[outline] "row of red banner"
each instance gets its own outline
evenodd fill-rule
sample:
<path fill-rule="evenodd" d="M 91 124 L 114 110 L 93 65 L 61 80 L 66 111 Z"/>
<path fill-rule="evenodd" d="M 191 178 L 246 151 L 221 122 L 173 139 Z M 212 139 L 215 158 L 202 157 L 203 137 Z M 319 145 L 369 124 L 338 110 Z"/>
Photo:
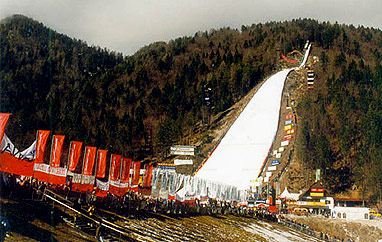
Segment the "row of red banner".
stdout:
<path fill-rule="evenodd" d="M 65 136 L 61 135 L 53 135 L 50 156 L 49 165 L 44 163 L 44 156 L 46 149 L 46 145 L 51 131 L 43 130 L 38 130 L 36 138 L 37 142 L 34 160 L 30 161 L 17 158 L 6 152 L 1 152 L 0 157 L 0 170 L 17 175 L 32 176 L 38 180 L 54 184 L 61 185 L 69 181 L 72 190 L 77 191 L 92 191 L 96 182 L 96 178 L 104 179 L 106 176 L 107 150 L 97 149 L 96 147 L 86 146 L 84 150 L 84 156 L 82 160 L 82 166 L 78 167 L 82 151 L 83 143 L 79 141 L 72 141 L 70 144 L 67 168 L 61 167 L 61 157 Z M 140 179 L 141 162 L 133 162 L 131 158 L 122 158 L 122 155 L 111 154 L 110 161 L 109 182 L 97 182 L 96 194 L 103 196 L 109 192 L 116 195 L 125 195 L 129 189 L 137 192 Z M 150 187 L 153 166 L 148 164 L 145 166 L 145 174 L 142 185 L 144 187 Z M 4 134 L 6 124 L 9 118 L 9 114 L 0 113 L 0 141 Z M 82 169 L 81 173 L 75 173 L 77 167 Z M 131 167 L 133 168 L 132 178 L 130 182 L 130 171 Z M 99 189 L 97 184 L 101 184 Z"/>

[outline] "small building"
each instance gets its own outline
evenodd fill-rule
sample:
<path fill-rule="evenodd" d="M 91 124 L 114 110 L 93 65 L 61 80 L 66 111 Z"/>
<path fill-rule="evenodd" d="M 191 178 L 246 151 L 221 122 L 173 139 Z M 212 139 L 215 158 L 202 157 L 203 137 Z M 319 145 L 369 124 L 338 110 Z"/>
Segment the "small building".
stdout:
<path fill-rule="evenodd" d="M 369 215 L 370 209 L 365 207 L 335 207 L 331 210 L 331 214 L 333 218 L 338 219 L 354 220 L 355 219 L 364 219 L 368 220 L 370 219 Z"/>

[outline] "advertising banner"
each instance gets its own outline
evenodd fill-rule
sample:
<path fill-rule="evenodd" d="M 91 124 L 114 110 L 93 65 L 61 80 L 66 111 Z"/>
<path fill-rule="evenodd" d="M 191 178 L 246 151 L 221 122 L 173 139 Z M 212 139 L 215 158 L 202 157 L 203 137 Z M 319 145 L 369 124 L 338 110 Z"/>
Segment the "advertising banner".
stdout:
<path fill-rule="evenodd" d="M 81 155 L 82 145 L 83 143 L 79 141 L 72 141 L 70 145 L 70 150 L 68 170 L 74 172 L 78 164 Z"/>
<path fill-rule="evenodd" d="M 46 147 L 46 143 L 49 137 L 50 131 L 44 130 L 38 130 L 37 135 L 37 143 L 36 154 L 35 163 L 44 163 L 44 156 Z"/>
<path fill-rule="evenodd" d="M 150 164 L 146 164 L 145 169 L 145 174 L 143 182 L 143 187 L 150 187 L 151 183 L 153 167 L 154 166 Z"/>
<path fill-rule="evenodd" d="M 195 152 L 195 147 L 191 146 L 178 145 L 170 147 L 170 153 L 173 155 L 186 155 L 193 156 Z"/>
<path fill-rule="evenodd" d="M 52 144 L 50 160 L 50 166 L 56 168 L 60 167 L 60 162 L 64 140 L 65 136 L 61 135 L 54 135 L 53 137 Z"/>
<path fill-rule="evenodd" d="M 289 144 L 289 140 L 281 142 L 281 146 L 288 146 Z"/>
<path fill-rule="evenodd" d="M 120 176 L 121 157 L 121 155 L 118 155 L 112 154 L 111 157 L 111 164 L 110 175 L 110 179 L 111 181 L 115 181 L 119 180 Z"/>
<path fill-rule="evenodd" d="M 1 142 L 2 141 L 5 130 L 6 125 L 8 121 L 10 114 L 8 113 L 0 113 L 0 144 Z"/>
<path fill-rule="evenodd" d="M 132 159 L 130 158 L 123 158 L 121 174 L 121 183 L 125 183 L 129 182 L 130 174 L 130 170 L 132 162 Z"/>
<path fill-rule="evenodd" d="M 99 178 L 105 178 L 106 168 L 107 154 L 107 150 L 101 150 L 99 149 L 98 151 L 97 160 L 96 177 Z"/>
<path fill-rule="evenodd" d="M 137 188 L 139 183 L 140 173 L 141 162 L 139 162 L 135 161 L 133 164 L 133 174 L 132 178 L 131 187 L 133 190 Z"/>
<path fill-rule="evenodd" d="M 175 159 L 174 162 L 175 165 L 191 165 L 193 164 L 193 160 L 189 159 Z"/>
<path fill-rule="evenodd" d="M 96 147 L 86 146 L 85 150 L 84 159 L 84 165 L 82 174 L 85 175 L 92 176 L 95 162 L 97 148 Z"/>

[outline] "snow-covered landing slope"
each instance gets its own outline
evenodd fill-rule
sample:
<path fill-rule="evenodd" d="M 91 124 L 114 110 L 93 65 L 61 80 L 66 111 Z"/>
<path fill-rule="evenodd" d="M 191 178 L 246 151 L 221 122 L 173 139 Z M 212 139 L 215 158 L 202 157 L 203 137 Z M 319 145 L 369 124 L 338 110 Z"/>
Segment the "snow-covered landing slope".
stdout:
<path fill-rule="evenodd" d="M 267 154 L 277 130 L 282 92 L 287 75 L 294 69 L 287 69 L 279 72 L 270 77 L 261 87 L 257 92 L 237 119 L 233 124 L 209 159 L 196 175 L 198 177 L 235 186 L 242 190 L 247 189 L 251 179 L 255 179 L 259 173 L 264 160 Z"/>

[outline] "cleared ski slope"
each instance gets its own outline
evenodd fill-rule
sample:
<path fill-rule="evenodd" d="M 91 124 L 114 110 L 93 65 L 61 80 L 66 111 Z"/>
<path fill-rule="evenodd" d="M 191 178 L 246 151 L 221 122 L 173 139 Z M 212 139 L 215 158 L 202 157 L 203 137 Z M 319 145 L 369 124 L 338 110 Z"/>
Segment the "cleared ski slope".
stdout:
<path fill-rule="evenodd" d="M 287 75 L 295 68 L 283 70 L 271 76 L 261 87 L 253 97 L 223 138 L 219 145 L 205 164 L 195 176 L 202 178 L 235 186 L 241 190 L 249 189 L 250 180 L 257 178 L 264 160 L 267 155 L 277 130 L 282 92 Z M 307 59 L 311 46 L 309 45 L 302 62 L 299 68 L 303 67 Z"/>

